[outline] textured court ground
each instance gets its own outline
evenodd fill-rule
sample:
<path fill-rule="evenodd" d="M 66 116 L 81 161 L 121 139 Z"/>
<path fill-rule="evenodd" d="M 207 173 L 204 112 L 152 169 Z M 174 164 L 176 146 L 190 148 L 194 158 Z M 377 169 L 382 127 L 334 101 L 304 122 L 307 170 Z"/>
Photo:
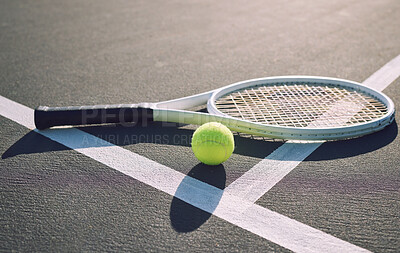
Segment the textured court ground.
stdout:
<path fill-rule="evenodd" d="M 399 72 L 398 60 L 388 66 L 400 53 L 400 2 L 396 0 L 368 1 L 182 1 L 46 1 L 2 1 L 0 7 L 0 161 L 0 252 L 152 251 L 185 252 L 324 251 L 347 251 L 398 252 L 400 248 L 400 194 L 398 114 L 394 123 L 380 132 L 353 140 L 325 143 L 319 146 L 300 146 L 236 136 L 236 151 L 226 163 L 214 168 L 205 167 L 196 160 L 190 148 L 190 139 L 195 127 L 161 123 L 150 123 L 146 126 L 84 127 L 80 131 L 50 132 L 42 133 L 29 129 L 32 109 L 39 105 L 55 106 L 155 102 L 196 94 L 242 80 L 276 75 L 311 75 L 337 77 L 362 82 L 375 73 L 382 73 L 376 81 L 389 85 L 382 91 L 393 100 L 398 112 L 400 101 L 400 79 L 389 80 Z M 288 168 L 278 179 L 269 177 L 270 171 L 258 175 L 265 183 L 257 186 L 251 177 L 267 169 Z M 385 65 L 388 72 L 379 72 Z M 314 232 L 318 235 L 314 239 L 309 236 Z"/>

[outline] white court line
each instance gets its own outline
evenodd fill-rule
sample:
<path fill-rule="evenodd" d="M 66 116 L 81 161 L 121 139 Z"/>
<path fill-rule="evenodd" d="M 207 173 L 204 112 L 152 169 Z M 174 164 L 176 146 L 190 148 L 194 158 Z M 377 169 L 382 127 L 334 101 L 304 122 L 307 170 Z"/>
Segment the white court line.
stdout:
<path fill-rule="evenodd" d="M 248 171 L 229 185 L 225 190 L 228 193 L 245 199 L 254 203 L 281 180 L 291 171 L 307 157 L 320 146 L 324 142 L 308 143 L 291 143 L 287 142 L 275 150 L 270 155 L 254 166 Z"/>
<path fill-rule="evenodd" d="M 235 181 L 230 184 L 225 190 L 227 193 L 238 196 L 250 201 L 255 202 L 266 193 L 289 173 L 300 163 L 306 158 L 324 142 L 314 143 L 293 143 L 287 142 L 261 161 Z M 363 82 L 363 84 L 380 91 L 387 87 L 391 83 L 400 76 L 400 55 L 389 62 Z"/>
<path fill-rule="evenodd" d="M 366 250 L 280 214 L 262 207 L 251 202 L 225 192 L 220 189 L 198 180 L 120 147 L 107 142 L 95 136 L 74 128 L 65 128 L 40 131 L 35 129 L 34 131 L 93 159 L 119 171 L 133 178 L 180 199 L 198 208 L 213 214 L 227 221 L 262 237 L 281 246 L 297 252 L 368 252 Z M 28 128 L 33 129 L 33 110 L 27 107 L 0 96 L 0 114 Z M 12 107 L 14 113 L 9 112 Z"/>
<path fill-rule="evenodd" d="M 383 90 L 395 80 L 400 76 L 400 55 L 399 55 L 393 59 L 382 67 L 381 69 L 376 72 L 363 82 L 363 84 L 369 87 L 373 88 L 377 90 Z"/>
<path fill-rule="evenodd" d="M 33 114 L 33 110 L 30 108 L 15 102 L 4 97 L 0 96 L 0 115 L 11 120 L 12 120 L 17 123 L 24 126 L 29 129 L 35 129 Z"/>

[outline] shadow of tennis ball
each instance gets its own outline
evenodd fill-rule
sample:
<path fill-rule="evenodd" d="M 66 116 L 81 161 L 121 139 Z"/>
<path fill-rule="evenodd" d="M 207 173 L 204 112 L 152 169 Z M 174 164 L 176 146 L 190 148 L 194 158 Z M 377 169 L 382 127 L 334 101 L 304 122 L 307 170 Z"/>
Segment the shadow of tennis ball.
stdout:
<path fill-rule="evenodd" d="M 210 166 L 200 163 L 195 166 L 181 182 L 177 190 L 171 203 L 170 214 L 171 224 L 174 230 L 178 232 L 184 233 L 193 231 L 197 229 L 209 219 L 212 213 L 218 205 L 225 187 L 226 179 L 226 173 L 223 165 L 214 166 Z M 205 194 L 201 190 L 199 191 L 197 186 L 202 185 L 202 182 L 213 186 L 211 194 Z M 187 203 L 180 199 L 190 200 L 191 203 L 196 204 L 203 207 L 206 211 Z"/>

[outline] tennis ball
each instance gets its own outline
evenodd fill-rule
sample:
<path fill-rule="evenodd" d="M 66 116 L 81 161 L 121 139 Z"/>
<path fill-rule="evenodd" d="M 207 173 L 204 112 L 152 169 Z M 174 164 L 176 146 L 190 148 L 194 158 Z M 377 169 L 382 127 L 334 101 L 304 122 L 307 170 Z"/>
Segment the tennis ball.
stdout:
<path fill-rule="evenodd" d="M 211 123 L 206 123 L 201 126 L 194 132 L 191 143 L 193 152 L 197 159 L 205 164 L 210 165 L 218 165 L 226 161 L 231 155 L 234 149 L 234 138 L 232 133 L 227 127 L 220 123 L 214 122 L 209 122 Z"/>

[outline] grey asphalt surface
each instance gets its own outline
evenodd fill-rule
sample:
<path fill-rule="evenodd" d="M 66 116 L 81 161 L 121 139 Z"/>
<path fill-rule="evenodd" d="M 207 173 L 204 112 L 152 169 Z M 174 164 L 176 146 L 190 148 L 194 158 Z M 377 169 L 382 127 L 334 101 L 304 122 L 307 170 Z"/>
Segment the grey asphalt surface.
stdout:
<path fill-rule="evenodd" d="M 400 53 L 400 0 L 278 1 L 106 1 L 102 0 L 80 1 L 1 1 L 0 7 L 0 95 L 32 108 L 41 105 L 55 106 L 129 103 L 161 101 L 195 94 L 246 79 L 278 75 L 312 75 L 338 77 L 361 82 Z M 234 252 L 271 251 L 284 252 L 288 250 L 125 175 L 48 139 L 0 116 L 0 252 L 151 251 L 225 251 Z M 259 200 L 258 204 L 354 244 L 375 252 L 398 252 L 400 248 L 400 143 L 397 124 L 400 120 L 396 114 L 396 122 L 383 131 L 354 140 L 325 143 Z M 195 127 L 152 123 L 146 127 L 98 126 L 81 129 L 186 174 L 223 189 L 277 148 L 283 143 L 235 136 L 236 148 L 231 158 L 221 166 L 210 168 L 199 163 L 190 150 L 190 138 Z M 398 79 L 383 91 L 392 98 L 399 112 L 400 96 Z"/>

